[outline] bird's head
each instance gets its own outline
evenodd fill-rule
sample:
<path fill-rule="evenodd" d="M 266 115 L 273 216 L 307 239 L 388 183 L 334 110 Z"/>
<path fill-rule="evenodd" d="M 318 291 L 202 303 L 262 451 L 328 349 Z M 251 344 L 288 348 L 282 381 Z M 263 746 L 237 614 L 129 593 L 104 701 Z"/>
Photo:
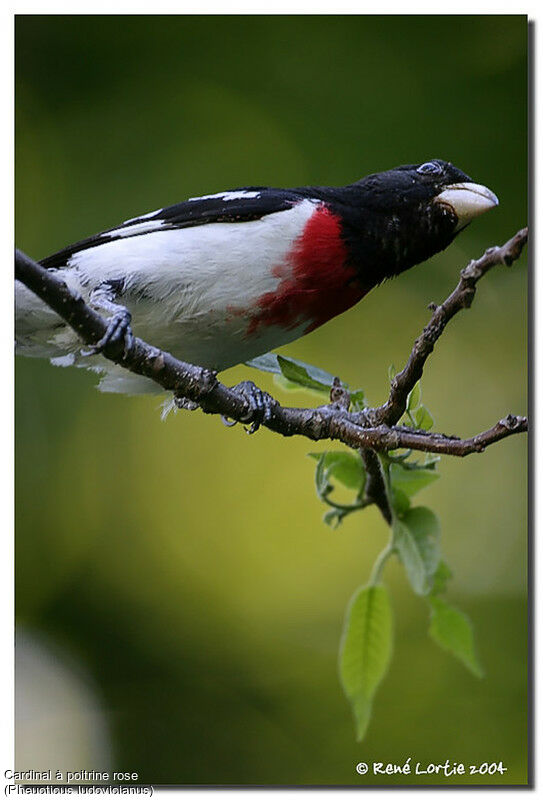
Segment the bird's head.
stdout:
<path fill-rule="evenodd" d="M 351 186 L 357 197 L 357 204 L 364 213 L 367 229 L 366 245 L 372 250 L 376 268 L 381 272 L 381 279 L 395 275 L 427 259 L 448 246 L 459 232 L 478 216 L 498 205 L 498 198 L 489 188 L 477 183 L 451 163 L 438 159 L 419 164 L 407 165 L 367 176 Z"/>

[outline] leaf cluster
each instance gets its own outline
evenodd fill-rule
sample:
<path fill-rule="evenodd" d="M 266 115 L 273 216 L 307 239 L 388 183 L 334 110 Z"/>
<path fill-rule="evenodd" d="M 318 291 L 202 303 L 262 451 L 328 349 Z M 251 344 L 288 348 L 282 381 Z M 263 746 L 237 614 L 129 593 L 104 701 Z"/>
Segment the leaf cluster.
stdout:
<path fill-rule="evenodd" d="M 472 624 L 466 614 L 450 604 L 443 596 L 452 574 L 442 555 L 440 522 L 434 512 L 426 506 L 413 504 L 414 497 L 438 480 L 438 455 L 414 459 L 411 451 L 395 451 L 379 455 L 387 496 L 392 513 L 389 542 L 376 560 L 369 582 L 358 588 L 347 608 L 339 654 L 339 670 L 341 682 L 354 714 L 357 740 L 365 736 L 370 720 L 374 695 L 385 675 L 393 653 L 393 613 L 389 590 L 382 581 L 383 568 L 390 557 L 396 557 L 403 566 L 407 580 L 414 593 L 425 600 L 429 613 L 429 634 L 433 641 L 454 656 L 477 677 L 482 677 L 483 672 L 476 654 Z M 363 510 L 373 502 L 365 494 L 368 477 L 361 454 L 347 449 L 308 453 L 316 462 L 314 479 L 318 498 L 327 506 L 323 521 L 335 529 L 346 517 Z M 274 373 L 276 382 L 285 389 L 329 395 L 331 388 L 338 385 L 338 379 L 324 370 L 297 360 L 268 354 L 247 363 L 261 370 Z M 430 430 L 434 423 L 432 415 L 422 402 L 422 389 L 419 381 L 410 392 L 400 424 L 418 430 Z M 366 405 L 363 389 L 350 390 L 343 382 L 341 387 L 349 393 L 352 410 L 362 410 Z M 350 494 L 349 502 L 338 502 L 337 491 Z M 388 379 L 393 380 L 395 371 L 391 366 Z"/>

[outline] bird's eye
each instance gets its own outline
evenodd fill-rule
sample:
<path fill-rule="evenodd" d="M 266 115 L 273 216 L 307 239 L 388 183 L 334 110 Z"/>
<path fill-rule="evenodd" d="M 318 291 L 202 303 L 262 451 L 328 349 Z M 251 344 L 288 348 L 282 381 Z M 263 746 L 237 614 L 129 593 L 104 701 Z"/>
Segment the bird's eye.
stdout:
<path fill-rule="evenodd" d="M 436 175 L 441 173 L 442 169 L 438 163 L 434 162 L 426 162 L 417 168 L 417 173 L 425 175 Z"/>

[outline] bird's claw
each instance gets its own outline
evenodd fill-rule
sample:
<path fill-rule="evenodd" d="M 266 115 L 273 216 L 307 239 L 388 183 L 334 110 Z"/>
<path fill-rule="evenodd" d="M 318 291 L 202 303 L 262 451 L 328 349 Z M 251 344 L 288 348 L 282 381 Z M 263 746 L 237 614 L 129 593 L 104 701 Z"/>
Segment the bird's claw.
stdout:
<path fill-rule="evenodd" d="M 95 355 L 103 351 L 106 346 L 120 342 L 124 339 L 124 353 L 130 350 L 134 342 L 134 336 L 130 327 L 131 319 L 131 314 L 127 309 L 122 308 L 108 321 L 108 325 L 105 334 L 96 344 L 92 345 L 87 349 L 80 352 L 84 356 L 88 356 Z"/>
<path fill-rule="evenodd" d="M 248 434 L 253 434 L 258 430 L 261 424 L 267 423 L 271 419 L 276 401 L 267 393 L 259 388 L 251 381 L 244 381 L 234 386 L 235 390 L 239 392 L 247 402 L 249 406 L 249 412 L 246 419 L 241 422 L 251 422 L 250 427 L 245 429 Z"/>
<path fill-rule="evenodd" d="M 178 395 L 174 395 L 173 401 L 174 405 L 177 409 L 192 411 L 199 409 L 200 407 L 198 403 L 185 397 Z"/>

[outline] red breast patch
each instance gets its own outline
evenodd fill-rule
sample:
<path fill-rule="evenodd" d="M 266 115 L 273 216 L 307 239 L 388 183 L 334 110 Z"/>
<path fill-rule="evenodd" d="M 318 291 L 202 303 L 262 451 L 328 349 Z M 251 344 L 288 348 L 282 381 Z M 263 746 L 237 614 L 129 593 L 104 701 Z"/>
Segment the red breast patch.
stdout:
<path fill-rule="evenodd" d="M 308 220 L 301 236 L 296 240 L 285 262 L 274 269 L 274 274 L 282 280 L 275 291 L 266 293 L 257 300 L 254 313 L 247 329 L 247 335 L 253 334 L 261 325 L 268 326 L 276 325 L 290 330 L 307 320 L 306 333 L 346 310 L 360 300 L 365 292 L 352 281 L 356 273 L 354 268 L 345 266 L 347 257 L 347 247 L 341 236 L 340 219 L 322 204 Z"/>

